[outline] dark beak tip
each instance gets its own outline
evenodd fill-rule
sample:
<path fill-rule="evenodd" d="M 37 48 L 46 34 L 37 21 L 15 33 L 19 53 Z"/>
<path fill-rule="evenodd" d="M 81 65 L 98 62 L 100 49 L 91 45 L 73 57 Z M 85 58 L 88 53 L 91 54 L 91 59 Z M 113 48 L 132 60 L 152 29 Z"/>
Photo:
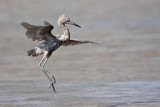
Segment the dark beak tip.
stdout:
<path fill-rule="evenodd" d="M 76 24 L 72 24 L 75 26 L 80 28 L 82 27 Z"/>
<path fill-rule="evenodd" d="M 73 22 L 69 22 L 71 23 L 67 23 L 73 25 L 80 28 L 82 27 L 77 24 Z"/>
<path fill-rule="evenodd" d="M 76 26 L 80 28 L 82 27 L 76 24 L 75 26 Z"/>

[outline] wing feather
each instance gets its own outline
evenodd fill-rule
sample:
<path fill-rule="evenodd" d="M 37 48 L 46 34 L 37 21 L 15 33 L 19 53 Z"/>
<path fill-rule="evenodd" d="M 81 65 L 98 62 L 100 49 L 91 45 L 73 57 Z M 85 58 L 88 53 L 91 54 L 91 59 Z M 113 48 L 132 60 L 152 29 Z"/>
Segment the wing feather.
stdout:
<path fill-rule="evenodd" d="M 86 43 L 99 44 L 99 43 L 94 42 L 86 40 L 82 40 L 70 39 L 72 40 L 65 41 L 61 44 L 64 46 L 68 46 L 73 45 L 71 46 L 75 45 L 84 44 Z"/>
<path fill-rule="evenodd" d="M 40 41 L 48 39 L 52 39 L 57 38 L 51 34 L 52 29 L 54 28 L 51 24 L 46 21 L 44 21 L 44 26 L 38 26 L 32 25 L 26 22 L 22 22 L 21 25 L 25 28 L 27 29 L 26 34 L 26 36 L 29 37 L 27 38 L 32 40 L 35 41 Z"/>

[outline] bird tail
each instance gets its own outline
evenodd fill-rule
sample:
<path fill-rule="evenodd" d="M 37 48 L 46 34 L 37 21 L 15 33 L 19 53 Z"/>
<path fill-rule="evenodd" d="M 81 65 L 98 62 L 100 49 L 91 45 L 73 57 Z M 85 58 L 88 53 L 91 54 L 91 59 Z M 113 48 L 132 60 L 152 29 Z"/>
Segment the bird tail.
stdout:
<path fill-rule="evenodd" d="M 35 49 L 30 49 L 32 50 L 27 51 L 29 57 L 30 56 L 33 55 L 31 56 L 36 57 L 37 56 L 36 51 Z"/>

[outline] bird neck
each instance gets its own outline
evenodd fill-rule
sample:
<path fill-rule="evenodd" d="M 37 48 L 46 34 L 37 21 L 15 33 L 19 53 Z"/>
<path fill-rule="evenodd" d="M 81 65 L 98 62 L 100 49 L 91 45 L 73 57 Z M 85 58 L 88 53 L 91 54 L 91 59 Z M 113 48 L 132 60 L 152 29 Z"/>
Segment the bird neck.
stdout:
<path fill-rule="evenodd" d="M 61 24 L 60 27 L 61 27 L 63 31 L 63 35 L 61 35 L 60 40 L 65 41 L 70 39 L 70 32 L 66 25 L 65 24 Z"/>

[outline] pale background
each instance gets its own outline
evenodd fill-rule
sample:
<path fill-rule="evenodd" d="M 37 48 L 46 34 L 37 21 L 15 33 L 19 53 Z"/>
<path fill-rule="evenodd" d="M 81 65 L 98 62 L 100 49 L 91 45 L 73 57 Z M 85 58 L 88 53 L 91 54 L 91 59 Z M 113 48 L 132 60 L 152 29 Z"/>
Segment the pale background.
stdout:
<path fill-rule="evenodd" d="M 107 107 L 154 107 L 158 107 L 160 100 L 160 42 L 160 0 L 154 0 L 92 0 L 29 0 L 0 0 L 0 106 L 9 107 L 14 107 L 47 106 L 55 107 L 59 106 L 100 107 L 102 106 Z M 56 28 L 51 32 L 54 34 L 62 33 L 57 24 L 58 17 L 64 13 L 67 14 L 71 19 L 82 27 L 81 29 L 68 25 L 71 33 L 71 37 L 83 40 L 89 40 L 103 43 L 99 45 L 93 45 L 89 44 L 71 47 L 62 47 L 55 51 L 50 58 L 46 66 L 47 70 L 53 73 L 57 80 L 56 88 L 58 93 L 55 97 L 51 89 L 50 91 L 48 88 L 50 84 L 47 79 L 39 69 L 37 66 L 42 56 L 36 58 L 28 57 L 26 51 L 39 44 L 27 39 L 25 35 L 25 29 L 19 24 L 24 21 L 37 25 L 42 25 L 44 20 L 50 22 Z"/>

